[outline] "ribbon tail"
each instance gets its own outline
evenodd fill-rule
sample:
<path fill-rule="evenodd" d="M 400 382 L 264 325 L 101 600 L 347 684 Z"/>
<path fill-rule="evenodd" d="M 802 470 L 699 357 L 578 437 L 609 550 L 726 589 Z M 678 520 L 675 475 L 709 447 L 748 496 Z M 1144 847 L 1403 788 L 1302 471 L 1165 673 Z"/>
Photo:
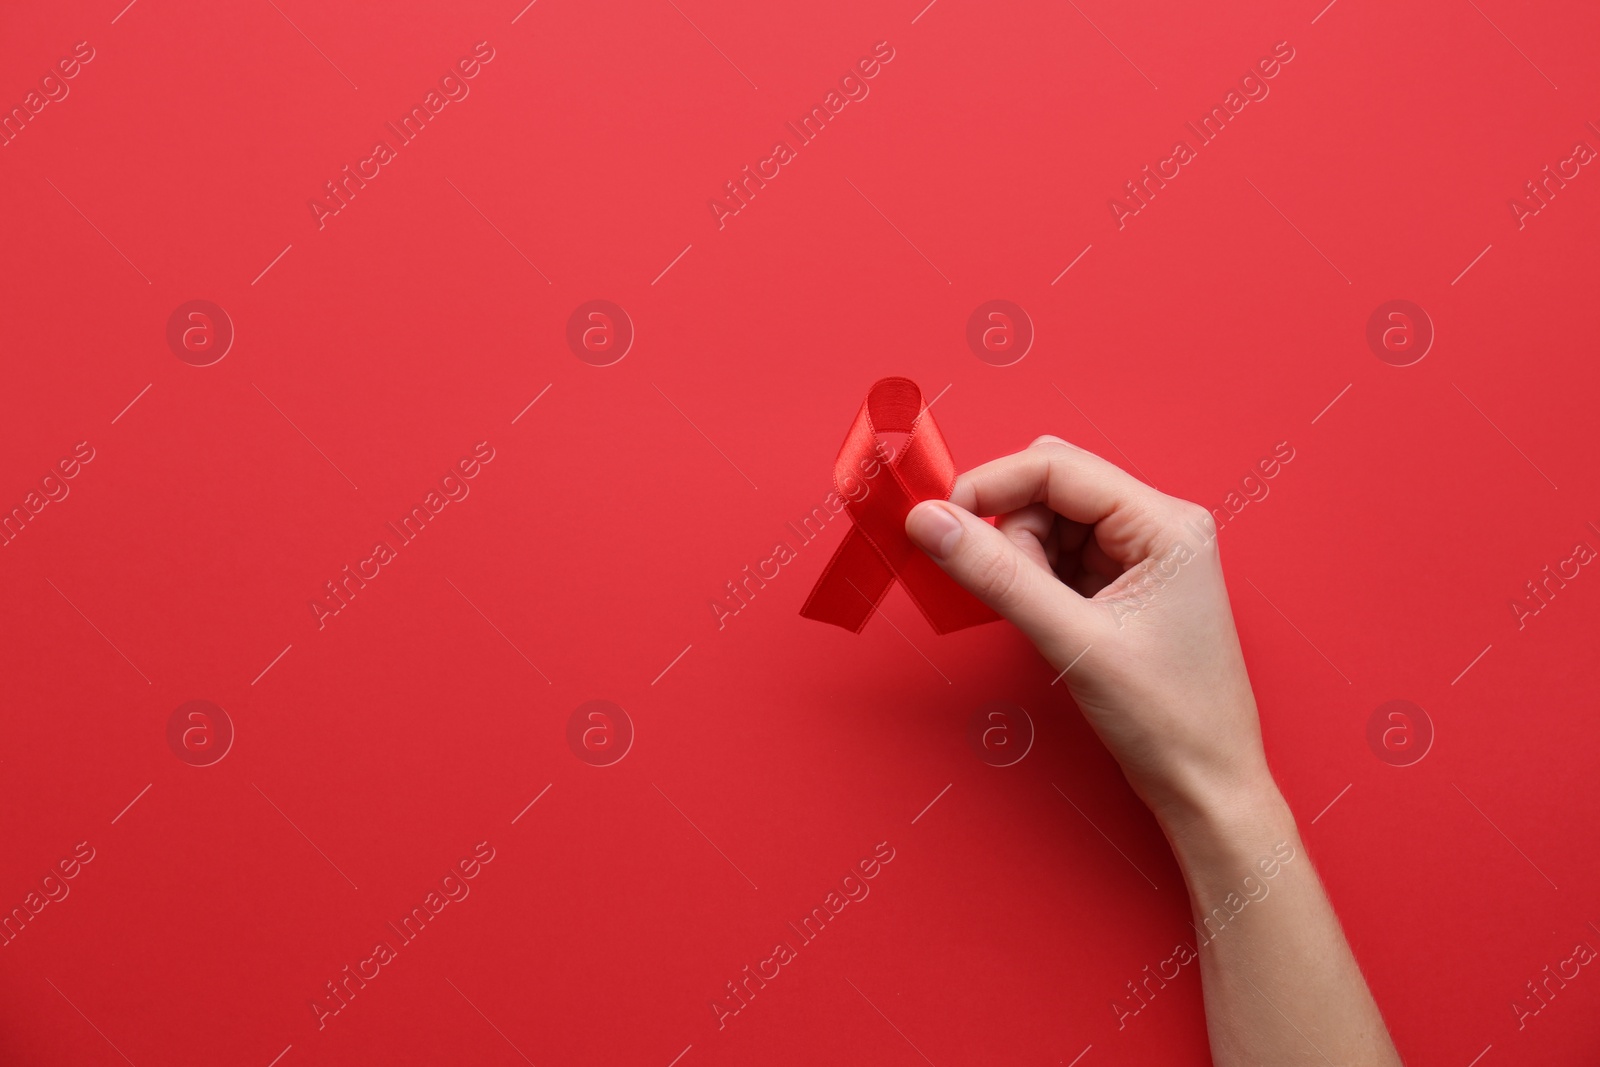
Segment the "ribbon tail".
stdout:
<path fill-rule="evenodd" d="M 908 594 L 937 634 L 943 635 L 998 620 L 1000 616 L 959 585 L 927 556 L 917 552 L 903 564 L 898 574 Z"/>
<path fill-rule="evenodd" d="M 800 615 L 814 620 L 833 624 L 859 634 L 893 583 L 895 574 L 860 530 L 853 528 L 835 551 L 800 611 Z"/>

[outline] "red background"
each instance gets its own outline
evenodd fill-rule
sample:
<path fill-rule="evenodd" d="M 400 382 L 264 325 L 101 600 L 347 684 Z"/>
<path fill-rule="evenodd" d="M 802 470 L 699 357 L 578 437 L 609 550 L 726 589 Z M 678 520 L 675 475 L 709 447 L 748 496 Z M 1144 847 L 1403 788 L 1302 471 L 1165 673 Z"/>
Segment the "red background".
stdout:
<path fill-rule="evenodd" d="M 1582 541 L 1600 548 L 1593 414 L 1599 176 L 1586 166 L 1521 228 L 1507 201 L 1596 132 L 1600 15 L 1586 5 L 1490 2 L 1181 5 L 676 2 L 322 4 L 111 3 L 12 6 L 2 18 L 0 100 L 15 105 L 81 40 L 95 55 L 0 153 L 4 204 L 0 504 L 10 513 L 81 440 L 96 456 L 0 553 L 5 730 L 0 795 L 0 904 L 9 914 L 81 840 L 96 857 L 0 951 L 1 1060 L 25 1064 L 600 1063 L 1207 1063 L 1198 971 L 1189 967 L 1119 1031 L 1113 1000 L 1190 934 L 1183 886 L 1160 833 L 1035 653 L 1004 624 L 937 638 L 898 589 L 860 637 L 799 618 L 798 608 L 845 527 L 837 522 L 720 628 L 709 602 L 824 497 L 835 450 L 869 383 L 898 372 L 921 382 L 963 467 L 1056 432 L 1214 508 L 1283 440 L 1296 455 L 1221 534 L 1271 760 L 1403 1055 L 1421 1064 L 1581 1063 L 1600 1043 L 1600 977 L 1585 970 L 1520 1029 L 1513 1002 L 1582 940 L 1600 947 L 1593 701 L 1600 580 L 1584 569 L 1520 628 L 1511 600 Z M 496 458 L 322 630 L 308 603 L 481 440 Z M 1295 59 L 1121 230 L 1108 202 L 1283 40 Z M 321 230 L 307 203 L 483 40 L 495 58 Z M 720 1030 L 710 1004 L 882 841 L 895 851 L 870 888 Z M 420 936 L 320 1029 L 311 1002 L 483 840 L 496 856 Z M 707 203 L 884 40 L 895 58 L 721 230 Z M 1391 367 L 1364 340 L 1372 310 L 1395 297 L 1422 305 L 1438 335 L 1420 363 Z M 592 298 L 623 306 L 638 335 L 621 362 L 597 368 L 568 350 L 567 317 Z M 972 309 L 995 297 L 1025 308 L 1037 337 L 1020 363 L 990 366 L 964 340 Z M 225 308 L 238 336 L 220 363 L 191 367 L 167 347 L 168 316 L 194 298 Z M 568 717 L 591 698 L 624 707 L 637 735 L 620 763 L 590 767 L 567 744 Z M 1393 767 L 1367 744 L 1368 717 L 1392 698 L 1425 708 L 1437 736 L 1420 763 Z M 166 741 L 173 709 L 199 698 L 223 707 L 237 734 L 220 763 L 188 766 Z M 1027 708 L 1038 738 L 1015 766 L 987 766 L 967 740 L 973 714 L 995 699 Z"/>

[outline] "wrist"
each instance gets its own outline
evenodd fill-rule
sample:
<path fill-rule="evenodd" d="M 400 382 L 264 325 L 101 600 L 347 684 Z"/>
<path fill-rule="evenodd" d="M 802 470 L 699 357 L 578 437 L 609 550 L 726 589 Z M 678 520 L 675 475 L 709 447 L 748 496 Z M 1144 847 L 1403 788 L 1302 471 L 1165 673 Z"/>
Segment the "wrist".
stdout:
<path fill-rule="evenodd" d="M 1246 868 L 1285 842 L 1299 849 L 1298 831 L 1292 811 L 1265 769 L 1257 779 L 1203 791 L 1181 804 L 1156 814 L 1182 871 L 1191 883 L 1211 872 L 1223 872 Z"/>

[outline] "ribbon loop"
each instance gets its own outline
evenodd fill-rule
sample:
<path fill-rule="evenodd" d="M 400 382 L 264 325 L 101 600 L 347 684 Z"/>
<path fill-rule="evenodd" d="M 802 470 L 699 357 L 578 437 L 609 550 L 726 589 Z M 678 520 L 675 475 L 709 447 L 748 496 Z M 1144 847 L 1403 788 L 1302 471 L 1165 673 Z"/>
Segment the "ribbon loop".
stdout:
<path fill-rule="evenodd" d="M 834 465 L 834 483 L 855 524 L 829 562 L 800 612 L 803 616 L 860 633 L 896 580 L 900 582 L 937 633 L 945 634 L 997 619 L 997 615 L 966 592 L 906 537 L 903 524 L 912 506 L 926 499 L 949 499 L 956 473 L 953 457 L 915 382 L 901 377 L 880 379 L 872 387 L 851 425 Z M 879 433 L 907 434 L 902 446 L 890 456 Z"/>

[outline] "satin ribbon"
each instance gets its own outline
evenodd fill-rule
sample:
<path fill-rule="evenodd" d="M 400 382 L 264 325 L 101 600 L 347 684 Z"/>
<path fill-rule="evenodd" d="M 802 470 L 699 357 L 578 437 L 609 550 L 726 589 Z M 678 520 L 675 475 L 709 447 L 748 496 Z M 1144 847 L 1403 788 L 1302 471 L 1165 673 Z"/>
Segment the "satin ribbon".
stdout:
<path fill-rule="evenodd" d="M 996 614 L 960 587 L 904 534 L 905 518 L 914 505 L 926 499 L 949 499 L 956 473 L 953 458 L 915 382 L 894 376 L 873 384 L 845 439 L 834 465 L 834 483 L 855 525 L 830 560 L 802 608 L 801 615 L 859 633 L 897 579 L 937 633 L 945 634 L 998 619 Z M 902 433 L 910 435 L 891 461 L 884 463 L 877 438 L 879 433 Z"/>

